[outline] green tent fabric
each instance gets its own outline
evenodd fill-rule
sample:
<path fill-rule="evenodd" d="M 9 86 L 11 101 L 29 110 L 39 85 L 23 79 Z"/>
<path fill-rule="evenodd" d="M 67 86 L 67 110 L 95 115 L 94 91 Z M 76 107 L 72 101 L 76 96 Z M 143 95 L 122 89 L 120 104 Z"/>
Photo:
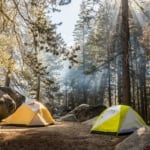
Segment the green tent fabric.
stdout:
<path fill-rule="evenodd" d="M 146 126 L 146 124 L 140 115 L 134 110 L 129 106 L 123 105 L 114 105 L 116 106 L 112 106 L 103 111 L 97 118 L 92 127 L 91 130 L 92 133 L 104 133 L 117 134 L 115 135 L 121 134 L 125 134 L 133 132 L 137 129 L 143 126 Z"/>

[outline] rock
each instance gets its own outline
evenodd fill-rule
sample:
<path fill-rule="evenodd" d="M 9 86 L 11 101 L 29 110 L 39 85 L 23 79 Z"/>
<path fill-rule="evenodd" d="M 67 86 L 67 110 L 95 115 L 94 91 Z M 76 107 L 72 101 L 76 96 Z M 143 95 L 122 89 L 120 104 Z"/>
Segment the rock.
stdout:
<path fill-rule="evenodd" d="M 70 121 L 74 122 L 75 121 L 76 123 L 77 120 L 74 114 L 68 114 L 64 116 L 58 119 L 60 120 L 57 121 Z"/>
<path fill-rule="evenodd" d="M 98 115 L 105 109 L 106 109 L 106 106 L 101 105 L 91 106 L 87 104 L 82 104 L 78 106 L 73 110 L 68 113 L 73 114 L 74 114 L 79 122 L 85 121 L 90 119 Z"/>
<path fill-rule="evenodd" d="M 16 108 L 18 108 L 21 104 L 25 102 L 25 96 L 22 95 L 18 92 L 14 90 L 9 87 L 0 87 L 0 92 L 1 90 L 0 94 L 0 98 L 3 94 L 7 94 L 15 101 L 16 105 Z"/>
<path fill-rule="evenodd" d="M 73 109 L 70 113 L 72 113 L 77 114 L 79 111 L 88 110 L 90 106 L 87 104 L 82 104 Z"/>
<path fill-rule="evenodd" d="M 150 127 L 147 126 L 145 127 L 140 128 L 132 134 L 127 138 L 120 143 L 115 147 L 115 150 L 149 150 L 150 146 Z"/>
<path fill-rule="evenodd" d="M 7 94 L 3 94 L 0 98 L 0 120 L 1 120 L 7 117 L 14 112 L 16 108 L 16 104 L 14 100 Z"/>
<path fill-rule="evenodd" d="M 97 117 L 94 117 L 90 119 L 82 122 L 82 124 L 89 125 L 87 126 L 92 126 Z"/>
<path fill-rule="evenodd" d="M 103 105 L 97 105 L 95 106 L 90 106 L 89 111 L 89 119 L 93 118 L 94 117 L 100 115 L 100 113 L 106 109 L 107 107 Z"/>
<path fill-rule="evenodd" d="M 25 102 L 25 97 L 18 92 L 14 90 L 9 87 L 0 87 L 0 120 L 1 120 L 12 114 L 21 104 Z"/>

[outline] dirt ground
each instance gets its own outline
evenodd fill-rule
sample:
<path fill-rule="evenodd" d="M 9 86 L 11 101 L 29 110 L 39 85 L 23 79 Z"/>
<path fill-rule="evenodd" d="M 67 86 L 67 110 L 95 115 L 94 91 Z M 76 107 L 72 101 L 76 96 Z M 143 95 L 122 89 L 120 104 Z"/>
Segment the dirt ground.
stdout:
<path fill-rule="evenodd" d="M 52 125 L 45 127 L 35 127 L 33 128 L 9 126 L 0 126 L 0 150 L 114 150 L 115 145 L 120 142 L 125 138 L 128 136 L 114 136 L 99 134 L 91 134 L 90 131 L 91 126 L 88 126 L 80 123 L 66 122 L 58 122 L 54 125 Z"/>

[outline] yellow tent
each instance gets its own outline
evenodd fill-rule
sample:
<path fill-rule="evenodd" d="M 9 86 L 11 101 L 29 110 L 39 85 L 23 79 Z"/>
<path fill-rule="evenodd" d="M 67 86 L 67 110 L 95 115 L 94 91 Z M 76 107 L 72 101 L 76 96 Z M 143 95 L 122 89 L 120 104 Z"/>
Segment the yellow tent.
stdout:
<path fill-rule="evenodd" d="M 123 105 L 114 105 L 116 106 L 112 106 L 103 111 L 97 118 L 92 127 L 91 132 L 94 133 L 109 133 L 118 135 L 119 134 L 125 134 L 133 132 L 137 129 L 141 127 L 146 125 L 146 124 L 140 115 L 129 106 Z"/>
<path fill-rule="evenodd" d="M 13 114 L 6 118 L 2 120 L 3 124 L 12 125 L 19 125 L 36 126 L 43 126 L 51 124 L 54 124 L 55 121 L 54 120 L 47 108 L 42 104 L 41 103 L 36 101 L 32 101 L 32 102 L 22 104 Z"/>

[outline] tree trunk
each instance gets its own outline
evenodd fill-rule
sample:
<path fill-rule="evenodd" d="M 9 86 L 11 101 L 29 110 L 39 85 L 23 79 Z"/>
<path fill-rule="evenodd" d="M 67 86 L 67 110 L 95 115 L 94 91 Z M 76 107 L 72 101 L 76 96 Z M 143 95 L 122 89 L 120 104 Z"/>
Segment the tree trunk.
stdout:
<path fill-rule="evenodd" d="M 37 80 L 37 85 L 36 98 L 37 101 L 40 101 L 40 75 L 38 75 Z"/>
<path fill-rule="evenodd" d="M 122 38 L 121 36 L 122 40 L 122 44 L 123 60 L 123 75 L 122 73 L 123 77 L 123 98 L 121 103 L 123 104 L 130 105 L 130 100 L 131 96 L 130 89 L 130 83 L 129 66 L 129 32 L 128 15 L 128 0 L 122 0 L 122 27 L 121 32 Z"/>
<path fill-rule="evenodd" d="M 142 116 L 145 120 L 146 122 L 147 120 L 147 105 L 146 90 L 146 81 L 144 80 L 146 80 L 145 76 L 147 75 L 145 75 L 146 69 L 146 62 L 144 57 L 142 57 L 140 63 L 141 61 L 140 66 L 140 80 L 139 78 L 140 82 L 140 89 L 141 93 L 140 97 L 141 103 L 141 108 Z"/>
<path fill-rule="evenodd" d="M 112 104 L 111 95 L 111 74 L 110 67 L 110 63 L 109 61 L 108 68 L 108 94 L 109 106 L 113 105 Z"/>

